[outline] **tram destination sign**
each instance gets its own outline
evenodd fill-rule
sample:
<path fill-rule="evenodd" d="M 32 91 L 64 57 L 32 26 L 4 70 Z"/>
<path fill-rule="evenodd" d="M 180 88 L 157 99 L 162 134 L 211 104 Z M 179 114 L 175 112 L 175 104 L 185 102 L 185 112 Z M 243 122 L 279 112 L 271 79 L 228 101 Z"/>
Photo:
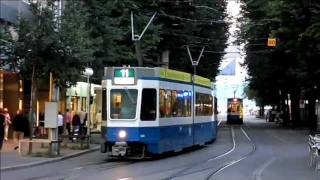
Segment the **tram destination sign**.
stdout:
<path fill-rule="evenodd" d="M 125 85 L 130 85 L 135 84 L 135 71 L 134 69 L 122 68 L 120 69 L 114 69 L 114 84 Z"/>

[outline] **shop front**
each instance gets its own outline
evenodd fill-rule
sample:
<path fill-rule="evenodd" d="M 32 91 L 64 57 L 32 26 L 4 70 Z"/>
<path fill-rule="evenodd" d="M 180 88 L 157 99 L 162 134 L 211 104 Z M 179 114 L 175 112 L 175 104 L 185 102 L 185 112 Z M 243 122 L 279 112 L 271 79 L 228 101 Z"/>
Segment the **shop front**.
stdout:
<path fill-rule="evenodd" d="M 16 114 L 17 110 L 23 110 L 23 82 L 20 78 L 19 74 L 12 72 L 1 70 L 0 71 L 0 109 L 2 109 L 7 108 L 11 118 L 13 118 Z M 8 138 L 12 138 L 12 128 L 9 129 L 9 134 Z"/>
<path fill-rule="evenodd" d="M 83 82 L 77 82 L 77 85 L 71 87 L 67 89 L 66 96 L 66 108 L 70 110 L 73 114 L 81 112 L 79 111 L 86 112 L 87 112 L 87 108 L 88 88 L 87 83 Z M 90 93 L 90 117 L 91 121 L 90 125 L 92 129 L 97 129 L 97 124 L 99 124 L 97 121 L 97 117 L 99 117 L 99 111 L 101 111 L 101 100 L 99 100 L 101 96 L 101 93 L 99 93 L 99 89 L 101 89 L 101 85 L 91 84 Z"/>

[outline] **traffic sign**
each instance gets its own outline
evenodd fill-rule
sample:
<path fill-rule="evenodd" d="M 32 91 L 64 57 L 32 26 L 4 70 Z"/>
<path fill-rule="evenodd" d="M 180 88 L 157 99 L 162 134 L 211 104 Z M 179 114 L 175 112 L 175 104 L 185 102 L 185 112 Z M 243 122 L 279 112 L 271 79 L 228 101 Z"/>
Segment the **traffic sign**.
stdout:
<path fill-rule="evenodd" d="M 275 47 L 276 45 L 276 39 L 274 38 L 268 38 L 267 46 L 268 45 L 270 47 Z"/>

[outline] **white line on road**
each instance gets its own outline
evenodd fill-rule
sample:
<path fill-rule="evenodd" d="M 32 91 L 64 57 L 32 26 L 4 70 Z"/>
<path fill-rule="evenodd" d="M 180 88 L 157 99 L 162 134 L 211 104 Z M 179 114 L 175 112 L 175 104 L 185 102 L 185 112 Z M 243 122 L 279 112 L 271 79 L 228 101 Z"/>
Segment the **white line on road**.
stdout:
<path fill-rule="evenodd" d="M 131 180 L 133 178 L 120 178 L 122 179 L 117 179 L 120 180 Z"/>
<path fill-rule="evenodd" d="M 242 127 L 241 128 L 241 129 L 244 134 L 247 138 L 252 144 L 253 148 L 251 152 L 243 156 L 241 156 L 243 157 L 237 160 L 234 160 L 221 167 L 221 168 L 214 172 L 209 174 L 206 179 L 209 179 L 214 175 L 233 165 L 247 158 L 252 154 L 255 152 L 256 148 L 254 144 L 251 139 Z"/>
<path fill-rule="evenodd" d="M 85 168 L 83 167 L 77 167 L 75 168 L 71 169 L 73 170 L 79 170 Z"/>
<path fill-rule="evenodd" d="M 255 170 L 253 174 L 253 180 L 262 180 L 262 174 L 265 169 L 273 163 L 276 159 L 275 157 L 271 157 L 273 158 L 271 159 Z"/>
<path fill-rule="evenodd" d="M 69 180 L 76 179 L 80 176 L 73 176 L 65 178 L 62 180 Z"/>
<path fill-rule="evenodd" d="M 250 138 L 243 128 L 241 126 L 241 129 L 244 134 L 250 142 L 252 142 L 251 138 Z"/>
<path fill-rule="evenodd" d="M 219 126 L 221 124 L 222 120 L 219 120 L 218 125 Z"/>

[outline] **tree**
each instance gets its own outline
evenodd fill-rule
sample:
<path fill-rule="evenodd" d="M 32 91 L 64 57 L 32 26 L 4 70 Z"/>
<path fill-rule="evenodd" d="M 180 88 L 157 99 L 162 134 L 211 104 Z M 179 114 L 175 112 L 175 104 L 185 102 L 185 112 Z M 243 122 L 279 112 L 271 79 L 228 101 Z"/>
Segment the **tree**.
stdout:
<path fill-rule="evenodd" d="M 50 72 L 54 74 L 56 86 L 65 87 L 75 84 L 80 78 L 85 66 L 89 65 L 92 61 L 92 55 L 91 42 L 89 36 L 89 31 L 86 25 L 87 14 L 86 10 L 79 1 L 70 0 L 66 1 L 66 5 L 60 18 L 57 14 L 58 10 L 54 0 L 47 0 L 45 6 L 39 2 L 31 4 L 34 19 L 33 24 L 22 19 L 18 26 L 18 34 L 19 38 L 17 43 L 16 50 L 17 57 L 24 60 L 24 63 L 21 68 L 21 73 L 28 76 L 29 78 L 33 68 L 35 70 L 35 79 L 43 78 L 47 79 Z"/>
<path fill-rule="evenodd" d="M 81 1 L 75 0 L 67 0 L 60 19 L 61 24 L 58 27 L 58 39 L 56 56 L 55 60 L 50 62 L 49 67 L 56 67 L 49 70 L 53 72 L 56 78 L 56 83 L 63 87 L 75 84 L 81 77 L 84 71 L 84 67 L 88 67 L 92 66 L 93 60 L 93 56 L 94 48 L 92 48 L 92 40 L 90 36 L 90 30 L 88 24 L 89 13 L 87 9 Z"/>
<path fill-rule="evenodd" d="M 312 59 L 318 56 L 317 49 L 319 42 L 316 38 L 319 34 L 315 32 L 319 18 L 319 2 L 313 1 L 292 1 L 286 0 L 282 1 L 272 0 L 267 3 L 261 0 L 243 0 L 243 15 L 240 19 L 242 23 L 241 30 L 239 34 L 240 41 L 246 44 L 247 56 L 245 62 L 250 76 L 249 81 L 249 87 L 257 91 L 258 97 L 261 97 L 265 104 L 278 105 L 284 107 L 284 101 L 290 95 L 293 111 L 293 118 L 297 123 L 299 120 L 299 100 L 307 98 L 315 102 L 314 97 L 308 96 L 308 92 L 314 92 L 314 86 L 320 83 L 314 78 L 319 68 Z M 277 38 L 277 46 L 274 48 L 266 47 L 265 42 L 268 37 L 273 37 Z M 307 46 L 311 48 L 304 48 Z"/>
<path fill-rule="evenodd" d="M 10 30 L 10 26 L 7 24 L 3 24 L 5 25 L 0 25 L 2 26 L 0 32 L 0 66 L 1 68 L 5 68 L 10 71 L 17 71 L 17 62 L 15 61 L 14 54 L 14 41 L 12 33 Z"/>
<path fill-rule="evenodd" d="M 90 14 L 89 24 L 92 30 L 91 35 L 95 42 L 94 46 L 96 50 L 94 54 L 96 67 L 107 66 L 137 65 L 134 45 L 131 39 L 131 30 L 130 13 L 134 12 L 134 22 L 135 32 L 140 34 L 152 15 L 157 12 L 155 19 L 150 25 L 143 37 L 141 43 L 143 57 L 146 66 L 160 66 L 158 62 L 163 52 L 169 49 L 170 55 L 170 68 L 192 72 L 192 67 L 186 49 L 186 45 L 192 46 L 193 54 L 198 54 L 203 46 L 206 46 L 207 52 L 202 59 L 198 69 L 198 74 L 214 79 L 218 71 L 218 67 L 223 54 L 222 52 L 226 46 L 227 35 L 226 31 L 227 27 L 227 23 L 218 23 L 226 17 L 225 10 L 226 5 L 225 1 L 217 0 L 213 2 L 208 0 L 203 0 L 195 2 L 166 1 L 150 0 L 145 1 L 141 0 L 109 1 L 105 0 L 103 1 L 93 0 L 87 3 Z M 206 5 L 216 11 L 209 10 L 206 8 L 196 8 L 200 5 Z M 102 73 L 98 73 L 98 78 L 102 77 Z M 219 53 L 209 53 L 209 51 L 214 52 Z"/>

